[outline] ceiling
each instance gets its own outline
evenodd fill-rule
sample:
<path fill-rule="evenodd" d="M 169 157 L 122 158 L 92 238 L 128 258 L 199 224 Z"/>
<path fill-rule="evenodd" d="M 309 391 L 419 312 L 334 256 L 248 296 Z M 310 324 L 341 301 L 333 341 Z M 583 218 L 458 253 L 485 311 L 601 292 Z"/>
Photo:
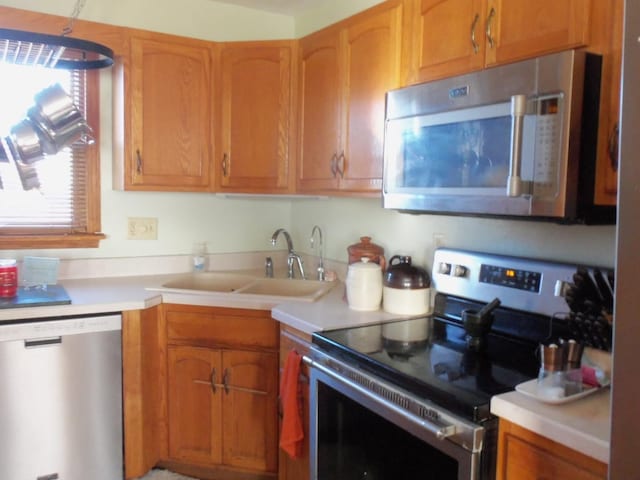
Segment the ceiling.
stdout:
<path fill-rule="evenodd" d="M 221 3 L 232 4 L 269 12 L 293 16 L 303 13 L 322 4 L 326 0 L 215 0 Z"/>

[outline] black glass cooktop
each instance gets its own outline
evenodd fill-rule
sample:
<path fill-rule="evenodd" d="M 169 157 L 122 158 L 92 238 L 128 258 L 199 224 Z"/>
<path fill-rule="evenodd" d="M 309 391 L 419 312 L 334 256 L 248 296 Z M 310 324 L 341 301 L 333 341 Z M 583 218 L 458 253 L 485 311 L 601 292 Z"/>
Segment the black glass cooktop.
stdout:
<path fill-rule="evenodd" d="M 402 388 L 429 400 L 476 422 L 480 422 L 489 417 L 490 398 L 494 395 L 513 390 L 517 384 L 534 378 L 537 374 L 539 362 L 536 356 L 536 343 L 528 342 L 492 334 L 487 337 L 485 346 L 478 351 L 468 347 L 462 326 L 437 317 L 425 317 L 416 319 L 396 321 L 367 326 L 320 332 L 313 334 L 313 343 L 322 350 L 370 372 Z"/>

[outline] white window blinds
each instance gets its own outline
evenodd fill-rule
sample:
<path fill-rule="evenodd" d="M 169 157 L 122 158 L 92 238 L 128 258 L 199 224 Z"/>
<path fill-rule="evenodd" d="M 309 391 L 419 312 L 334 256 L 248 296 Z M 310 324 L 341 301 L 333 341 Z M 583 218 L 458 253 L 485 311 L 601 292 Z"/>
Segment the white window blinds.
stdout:
<path fill-rule="evenodd" d="M 9 159 L 5 148 L 0 149 L 0 234 L 49 234 L 86 233 L 88 224 L 87 175 L 88 149 L 93 148 L 85 143 L 76 143 L 71 147 L 65 148 L 56 155 L 51 155 L 23 167 L 21 175 L 15 164 Z M 0 63 L 0 135 L 7 137 L 11 127 L 25 117 L 28 110 L 34 103 L 34 95 L 53 83 L 59 83 L 72 98 L 86 118 L 87 80 L 85 71 L 51 69 Z"/>

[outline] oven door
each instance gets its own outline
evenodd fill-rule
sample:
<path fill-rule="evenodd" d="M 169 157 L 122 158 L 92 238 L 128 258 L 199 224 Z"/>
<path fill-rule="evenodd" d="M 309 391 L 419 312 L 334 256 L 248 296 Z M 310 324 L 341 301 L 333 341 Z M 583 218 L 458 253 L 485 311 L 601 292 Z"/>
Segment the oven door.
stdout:
<path fill-rule="evenodd" d="M 419 478 L 423 480 L 477 480 L 488 478 L 481 474 L 481 452 L 470 450 L 452 441 L 448 437 L 454 430 L 419 417 L 317 362 L 305 356 L 305 362 L 310 365 L 310 467 L 312 480 L 379 480 L 383 479 L 412 480 Z"/>

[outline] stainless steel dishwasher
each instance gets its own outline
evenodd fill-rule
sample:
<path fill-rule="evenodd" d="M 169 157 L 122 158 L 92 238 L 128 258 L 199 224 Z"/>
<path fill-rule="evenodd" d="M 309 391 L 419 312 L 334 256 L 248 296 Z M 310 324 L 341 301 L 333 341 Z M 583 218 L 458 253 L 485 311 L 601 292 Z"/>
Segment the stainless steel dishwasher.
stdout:
<path fill-rule="evenodd" d="M 68 317 L 56 319 L 0 323 L 0 478 L 10 480 L 114 480 L 123 479 L 121 317 L 118 313 L 87 317 Z"/>

